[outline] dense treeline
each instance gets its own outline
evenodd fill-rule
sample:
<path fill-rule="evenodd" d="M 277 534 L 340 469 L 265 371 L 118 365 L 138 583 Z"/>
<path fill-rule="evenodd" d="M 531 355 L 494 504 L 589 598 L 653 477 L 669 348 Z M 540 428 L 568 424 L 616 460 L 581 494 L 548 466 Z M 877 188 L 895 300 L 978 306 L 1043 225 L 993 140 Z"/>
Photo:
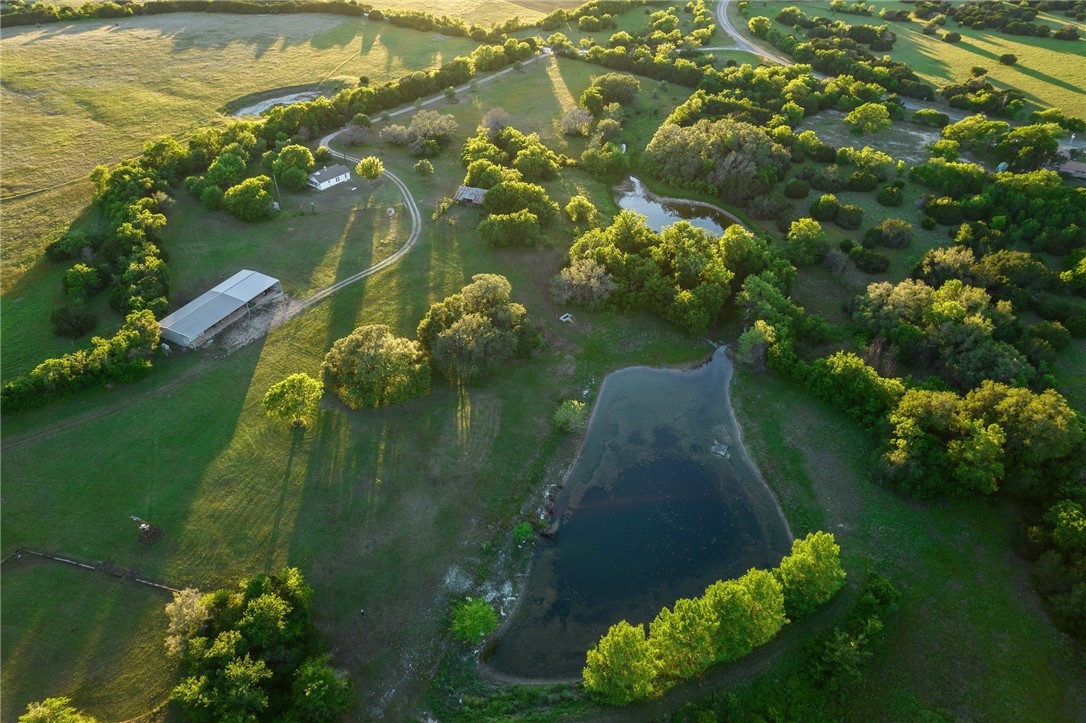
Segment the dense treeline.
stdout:
<path fill-rule="evenodd" d="M 695 676 L 716 663 L 737 660 L 773 639 L 786 622 L 806 616 L 833 597 L 843 585 L 846 576 L 839 559 L 840 550 L 831 533 L 817 532 L 794 542 L 791 554 L 783 558 L 779 566 L 769 571 L 752 569 L 738 579 L 717 582 L 707 587 L 702 597 L 676 600 L 672 608 L 664 608 L 649 626 L 647 637 L 644 628 L 621 620 L 587 653 L 583 686 L 601 702 L 620 706 L 647 697 L 660 695 L 678 683 Z"/>
<path fill-rule="evenodd" d="M 90 349 L 81 349 L 58 358 L 47 359 L 32 370 L 5 383 L 0 397 L 4 411 L 14 411 L 36 407 L 76 391 L 113 382 L 127 382 L 138 378 L 151 369 L 151 358 L 159 346 L 160 328 L 150 310 L 131 312 L 119 330 L 110 338 L 92 337 Z"/>

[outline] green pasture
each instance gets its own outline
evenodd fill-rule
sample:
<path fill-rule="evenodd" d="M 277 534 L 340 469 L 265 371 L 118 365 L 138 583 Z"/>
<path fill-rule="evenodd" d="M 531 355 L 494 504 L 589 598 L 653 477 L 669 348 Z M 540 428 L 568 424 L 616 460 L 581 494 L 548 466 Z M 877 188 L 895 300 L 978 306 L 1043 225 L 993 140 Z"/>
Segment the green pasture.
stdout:
<path fill-rule="evenodd" d="M 1023 91 L 1027 100 L 1039 108 L 1056 107 L 1075 117 L 1086 117 L 1086 87 L 1074 80 L 1069 65 L 1086 63 L 1086 40 L 1068 41 L 1009 35 L 993 31 L 981 31 L 959 26 L 951 19 L 939 33 L 957 32 L 963 37 L 959 43 L 951 44 L 921 32 L 922 22 L 886 22 L 877 17 L 840 14 L 835 17 L 852 24 L 888 25 L 899 38 L 890 54 L 896 60 L 905 64 L 937 88 L 970 78 L 970 68 L 978 65 L 987 68 L 990 81 L 998 88 L 1012 87 Z M 752 15 L 763 15 L 773 20 L 783 7 L 799 4 L 808 16 L 834 17 L 827 2 L 793 2 L 773 0 L 751 3 Z M 1056 28 L 1072 23 L 1086 36 L 1086 24 L 1077 22 L 1058 13 L 1041 13 L 1036 20 Z M 1009 53 L 1018 56 L 1018 63 L 1010 67 L 999 64 L 999 56 Z M 794 32 L 791 28 L 774 22 L 774 26 L 783 31 Z"/>
<path fill-rule="evenodd" d="M 109 711 L 114 720 L 126 720 L 142 715 L 166 701 L 177 675 L 178 663 L 165 655 L 164 642 L 167 624 L 163 606 L 171 600 L 168 593 L 98 573 L 25 555 L 21 559 L 5 562 L 0 590 L 4 616 L 0 628 L 4 641 L 1 680 L 4 692 L 1 718 L 13 721 L 25 711 L 27 703 L 49 696 L 69 695 L 87 709 Z M 135 540 L 135 524 L 129 530 Z"/>
<path fill-rule="evenodd" d="M 179 13 L 108 21 L 93 20 L 11 29 L 0 42 L 0 60 L 4 68 L 4 85 L 0 93 L 5 241 L 2 254 L 6 288 L 34 266 L 44 245 L 80 212 L 79 195 L 14 197 L 82 179 L 98 164 L 113 163 L 141 152 L 143 143 L 165 135 L 179 135 L 222 117 L 220 111 L 230 101 L 277 89 L 319 88 L 331 91 L 356 84 L 363 74 L 376 83 L 395 79 L 412 71 L 429 69 L 468 53 L 477 45 L 468 39 L 445 37 L 344 16 L 310 14 L 265 16 Z"/>
<path fill-rule="evenodd" d="M 889 576 L 902 591 L 899 608 L 872 660 L 870 676 L 847 694 L 851 720 L 913 720 L 917 706 L 959 719 L 1068 721 L 1081 719 L 1086 703 L 1070 643 L 1050 626 L 1030 581 L 1028 564 L 1012 552 L 1020 528 L 1016 513 L 996 503 L 987 504 L 975 500 L 929 506 L 909 502 L 877 486 L 875 467 L 878 451 L 867 434 L 847 418 L 775 375 L 744 372 L 736 376 L 732 392 L 748 445 L 763 474 L 778 495 L 797 535 L 818 527 L 835 533 L 851 575 L 869 565 Z"/>

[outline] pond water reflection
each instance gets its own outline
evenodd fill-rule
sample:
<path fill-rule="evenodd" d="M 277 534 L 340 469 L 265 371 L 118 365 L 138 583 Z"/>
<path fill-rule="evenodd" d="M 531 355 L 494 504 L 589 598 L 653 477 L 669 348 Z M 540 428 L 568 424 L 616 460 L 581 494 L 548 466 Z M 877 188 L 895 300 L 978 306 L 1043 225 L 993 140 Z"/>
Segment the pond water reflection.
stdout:
<path fill-rule="evenodd" d="M 583 449 L 553 509 L 556 534 L 540 541 L 530 577 L 518 607 L 486 661 L 499 674 L 531 679 L 573 678 L 580 675 L 587 651 L 619 619 L 646 624 L 678 598 L 700 595 L 713 581 L 739 576 L 752 567 L 773 567 L 790 551 L 791 534 L 772 493 L 765 486 L 743 450 L 727 393 L 733 366 L 720 349 L 707 364 L 690 371 L 633 367 L 607 376 L 587 430 Z"/>
<path fill-rule="evenodd" d="M 663 227 L 685 220 L 695 226 L 719 235 L 729 226 L 737 221 L 726 213 L 709 205 L 698 202 L 662 199 L 649 192 L 638 178 L 632 176 L 615 188 L 617 194 L 616 201 L 620 208 L 637 212 L 647 217 L 647 224 L 659 233 Z"/>

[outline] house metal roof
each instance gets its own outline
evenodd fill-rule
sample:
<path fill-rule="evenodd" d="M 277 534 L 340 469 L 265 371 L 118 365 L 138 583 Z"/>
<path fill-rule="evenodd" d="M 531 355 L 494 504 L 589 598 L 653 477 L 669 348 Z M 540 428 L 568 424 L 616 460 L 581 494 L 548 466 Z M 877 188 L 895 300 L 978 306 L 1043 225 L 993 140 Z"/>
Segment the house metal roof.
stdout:
<path fill-rule="evenodd" d="M 349 169 L 345 166 L 340 164 L 336 164 L 319 170 L 310 174 L 308 179 L 319 184 L 326 181 L 349 173 Z"/>
<path fill-rule="evenodd" d="M 190 344 L 209 329 L 278 283 L 277 279 L 252 270 L 242 270 L 161 320 L 160 325 L 165 336 L 186 345 Z"/>

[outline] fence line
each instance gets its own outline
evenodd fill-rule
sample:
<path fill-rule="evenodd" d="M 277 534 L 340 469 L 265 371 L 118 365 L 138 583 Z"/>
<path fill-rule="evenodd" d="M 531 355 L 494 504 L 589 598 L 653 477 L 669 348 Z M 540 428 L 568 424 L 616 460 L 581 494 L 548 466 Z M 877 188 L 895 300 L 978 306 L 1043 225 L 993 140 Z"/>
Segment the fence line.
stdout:
<path fill-rule="evenodd" d="M 146 586 L 173 593 L 179 592 L 179 589 L 163 584 L 135 576 L 137 571 L 126 568 L 117 568 L 109 562 L 101 562 L 96 565 L 68 558 L 42 551 L 24 548 L 18 548 L 0 562 L 1 565 L 26 554 L 72 566 L 109 575 L 113 577 L 130 580 Z"/>

